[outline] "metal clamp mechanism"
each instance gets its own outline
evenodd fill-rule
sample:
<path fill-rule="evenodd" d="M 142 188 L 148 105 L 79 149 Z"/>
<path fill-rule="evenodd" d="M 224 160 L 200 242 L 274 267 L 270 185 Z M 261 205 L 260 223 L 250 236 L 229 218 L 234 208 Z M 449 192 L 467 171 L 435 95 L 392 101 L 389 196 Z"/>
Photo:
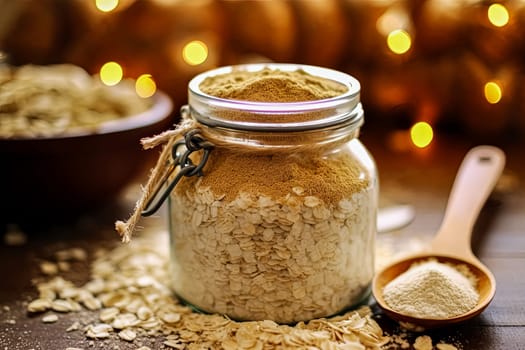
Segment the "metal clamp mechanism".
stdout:
<path fill-rule="evenodd" d="M 203 176 L 202 170 L 205 165 L 214 146 L 212 143 L 204 139 L 200 134 L 200 130 L 194 129 L 185 134 L 184 139 L 175 143 L 172 148 L 172 161 L 164 176 L 150 198 L 141 214 L 143 216 L 149 216 L 155 213 L 160 207 L 170 194 L 174 188 L 183 176 L 189 177 L 194 176 Z M 181 167 L 178 172 L 156 201 L 154 201 L 161 189 L 171 176 L 177 167 Z M 194 152 L 200 151 L 201 150 L 204 152 L 199 163 L 195 165 L 189 156 Z M 180 147 L 186 147 L 185 151 L 181 153 Z"/>

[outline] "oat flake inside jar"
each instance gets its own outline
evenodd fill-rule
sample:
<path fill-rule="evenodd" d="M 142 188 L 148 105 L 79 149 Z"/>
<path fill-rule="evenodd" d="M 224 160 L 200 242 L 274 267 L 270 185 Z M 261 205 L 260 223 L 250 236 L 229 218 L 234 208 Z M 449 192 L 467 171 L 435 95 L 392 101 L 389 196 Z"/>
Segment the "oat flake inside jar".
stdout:
<path fill-rule="evenodd" d="M 238 320 L 273 320 L 280 323 L 291 323 L 335 314 L 360 302 L 368 295 L 374 269 L 374 245 L 377 199 L 377 177 L 374 162 L 357 137 L 363 121 L 363 112 L 359 99 L 360 86 L 357 80 L 347 74 L 319 67 L 283 64 L 251 64 L 216 69 L 197 76 L 189 84 L 189 117 L 195 121 L 202 139 L 212 144 L 200 176 L 182 177 L 169 196 L 169 212 L 171 239 L 173 289 L 181 299 L 203 311 L 224 314 Z M 190 158 L 193 164 L 202 164 L 203 152 L 193 152 Z"/>

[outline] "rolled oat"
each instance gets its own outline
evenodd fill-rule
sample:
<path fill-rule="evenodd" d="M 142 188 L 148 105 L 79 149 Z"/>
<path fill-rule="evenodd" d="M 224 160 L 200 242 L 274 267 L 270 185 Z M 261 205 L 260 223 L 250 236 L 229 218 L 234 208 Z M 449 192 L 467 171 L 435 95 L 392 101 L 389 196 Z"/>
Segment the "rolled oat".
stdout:
<path fill-rule="evenodd" d="M 58 316 L 55 314 L 51 314 L 47 315 L 42 318 L 42 322 L 45 323 L 53 323 L 57 321 L 58 321 Z"/>
<path fill-rule="evenodd" d="M 46 311 L 52 307 L 52 303 L 50 300 L 46 299 L 35 299 L 28 304 L 27 309 L 28 312 L 33 313 L 43 312 Z"/>
<path fill-rule="evenodd" d="M 118 333 L 119 338 L 120 338 L 127 341 L 133 341 L 137 336 L 136 332 L 128 328 L 123 330 Z"/>

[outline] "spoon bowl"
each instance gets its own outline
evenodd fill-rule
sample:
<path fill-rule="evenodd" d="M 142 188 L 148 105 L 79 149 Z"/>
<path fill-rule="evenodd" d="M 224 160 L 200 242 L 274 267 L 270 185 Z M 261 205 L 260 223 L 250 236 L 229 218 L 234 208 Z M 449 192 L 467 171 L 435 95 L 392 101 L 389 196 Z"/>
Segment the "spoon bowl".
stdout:
<path fill-rule="evenodd" d="M 505 161 L 504 153 L 500 149 L 490 146 L 479 146 L 468 152 L 463 161 L 456 177 L 449 199 L 443 222 L 437 234 L 432 241 L 430 251 L 409 256 L 386 267 L 374 277 L 372 289 L 373 294 L 378 304 L 390 318 L 403 323 L 428 329 L 441 327 L 467 320 L 480 314 L 489 304 L 495 295 L 496 287 L 496 282 L 492 272 L 473 255 L 471 248 L 471 242 L 472 229 L 482 207 L 496 183 L 503 169 Z M 461 265 L 466 265 L 472 274 L 476 275 L 479 298 L 475 307 L 465 313 L 447 318 L 426 318 L 407 315 L 393 309 L 386 303 L 383 297 L 383 290 L 390 282 L 410 268 L 414 263 L 426 261 L 434 259 L 441 263 L 447 263 L 454 266 Z"/>
<path fill-rule="evenodd" d="M 441 327 L 447 325 L 464 321 L 480 314 L 489 304 L 495 295 L 496 287 L 495 278 L 488 268 L 480 262 L 469 262 L 464 259 L 446 255 L 428 254 L 421 254 L 419 255 L 414 255 L 397 262 L 381 271 L 374 280 L 373 289 L 373 293 L 377 302 L 386 314 L 391 318 L 397 321 L 419 326 L 428 329 Z M 430 259 L 434 259 L 441 263 L 447 263 L 453 265 L 466 265 L 470 271 L 477 278 L 477 290 L 479 294 L 477 305 L 466 314 L 456 316 L 444 319 L 440 319 L 420 318 L 402 314 L 392 309 L 384 300 L 382 291 L 387 284 L 398 276 L 406 271 L 415 263 L 427 261 Z"/>

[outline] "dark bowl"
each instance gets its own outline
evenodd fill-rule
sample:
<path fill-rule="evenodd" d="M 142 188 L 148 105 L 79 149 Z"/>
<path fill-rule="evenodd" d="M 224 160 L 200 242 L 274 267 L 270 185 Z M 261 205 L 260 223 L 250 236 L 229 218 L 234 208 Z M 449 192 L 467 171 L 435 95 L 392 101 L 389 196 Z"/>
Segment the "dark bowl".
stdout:
<path fill-rule="evenodd" d="M 135 181 L 143 181 L 158 155 L 158 150 L 143 150 L 140 142 L 141 138 L 154 135 L 168 128 L 173 123 L 172 116 L 173 104 L 168 96 L 158 91 L 153 98 L 153 106 L 148 110 L 139 114 L 102 123 L 97 131 L 78 130 L 59 137 L 6 139 L 0 139 L 0 222 L 17 222 L 30 219 L 51 221 L 57 221 L 105 206 L 116 200 L 126 186 Z"/>

